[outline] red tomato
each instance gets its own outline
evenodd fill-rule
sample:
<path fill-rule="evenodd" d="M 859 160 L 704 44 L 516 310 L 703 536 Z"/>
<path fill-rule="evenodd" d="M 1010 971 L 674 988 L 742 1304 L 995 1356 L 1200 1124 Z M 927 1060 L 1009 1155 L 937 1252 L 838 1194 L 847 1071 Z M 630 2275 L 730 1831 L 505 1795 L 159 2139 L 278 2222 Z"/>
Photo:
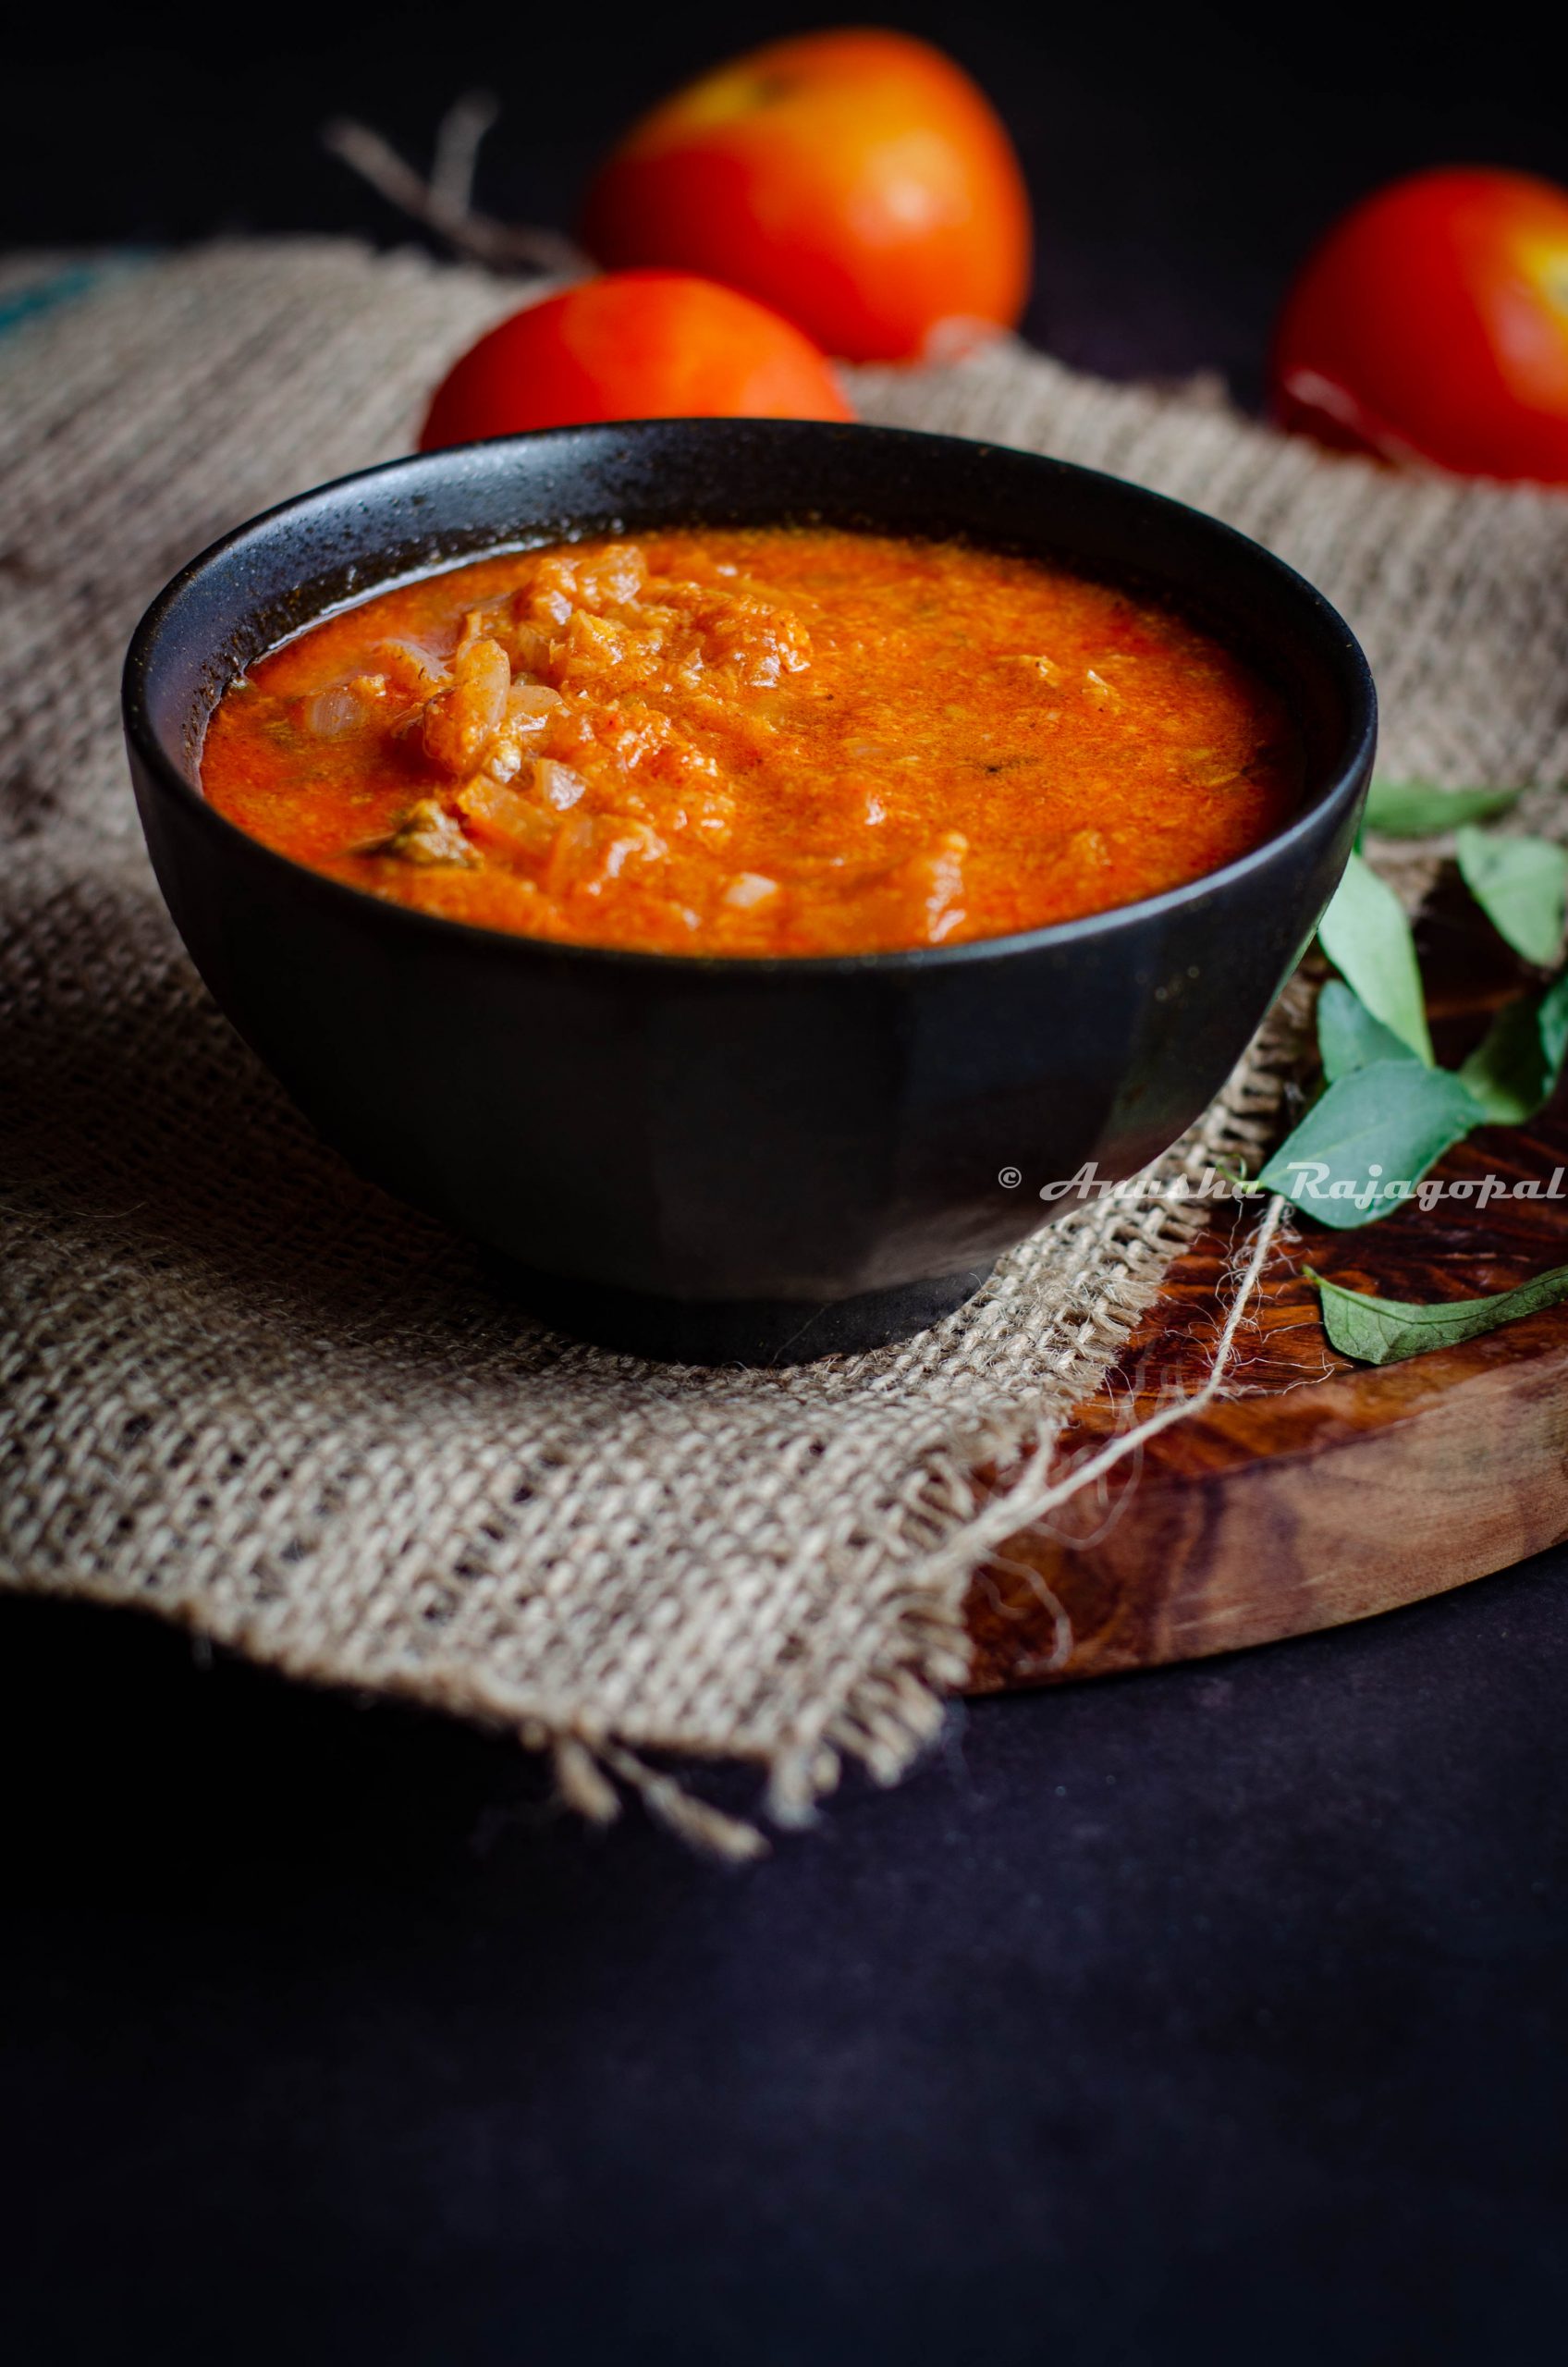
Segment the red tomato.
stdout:
<path fill-rule="evenodd" d="M 827 360 L 794 325 L 730 288 L 679 273 L 631 271 L 592 279 L 510 315 L 479 340 L 454 366 L 434 397 L 419 442 L 423 449 L 560 424 L 642 417 L 738 416 L 845 420 L 854 417 Z"/>
<path fill-rule="evenodd" d="M 839 31 L 778 42 L 726 66 L 668 99 L 634 128 L 603 168 L 587 199 L 582 232 L 591 252 L 608 264 L 660 264 L 694 270 L 746 290 L 801 324 L 825 350 L 854 360 L 913 359 L 963 337 L 1016 325 L 1028 290 L 1032 233 L 1026 190 L 1008 135 L 982 92 L 956 65 L 927 44 L 895 31 Z"/>
<path fill-rule="evenodd" d="M 1271 372 L 1275 412 L 1284 424 L 1397 459 L 1415 455 L 1461 472 L 1568 483 L 1568 191 L 1527 175 L 1476 168 L 1425 171 L 1384 189 L 1346 214 L 1309 260 L 1291 292 L 1278 328 Z"/>

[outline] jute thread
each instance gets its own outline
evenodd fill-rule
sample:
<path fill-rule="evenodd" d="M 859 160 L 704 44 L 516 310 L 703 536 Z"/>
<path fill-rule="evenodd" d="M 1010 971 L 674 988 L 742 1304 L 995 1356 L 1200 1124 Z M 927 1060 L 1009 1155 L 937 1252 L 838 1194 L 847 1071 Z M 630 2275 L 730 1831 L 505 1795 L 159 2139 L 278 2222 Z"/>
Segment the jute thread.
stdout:
<path fill-rule="evenodd" d="M 765 1846 L 759 1827 L 713 1809 L 655 1758 L 742 1760 L 763 1771 L 773 1820 L 807 1822 L 848 1759 L 892 1783 L 929 1742 L 969 1663 L 962 1607 L 974 1569 L 1023 1527 L 1137 1461 L 1135 1431 L 1065 1474 L 1051 1456 L 1065 1411 L 1099 1383 L 1204 1208 L 1193 1199 L 1076 1206 L 1009 1258 L 972 1306 L 904 1347 L 780 1373 L 697 1372 L 611 1356 L 550 1334 L 494 1298 L 470 1249 L 350 1175 L 312 1135 L 212 1008 L 172 935 L 142 857 L 116 732 L 117 665 L 138 610 L 175 566 L 230 524 L 303 485 L 408 448 L 423 396 L 449 358 L 519 296 L 478 271 L 307 240 L 220 245 L 109 277 L 98 292 L 25 322 L 0 349 L 5 545 L 0 553 L 0 670 L 8 713 L 0 876 L 0 1127 L 7 1233 L 0 1355 L 0 1578 L 9 1586 L 144 1606 L 289 1674 L 408 1698 L 507 1728 L 553 1757 L 562 1797 L 603 1821 L 628 1788 L 684 1837 L 734 1858 Z M 1135 476 L 1231 518 L 1312 574 L 1363 633 L 1384 686 L 1390 770 L 1533 787 L 1517 823 L 1561 831 L 1568 753 L 1568 502 L 1544 494 L 1399 478 L 1275 437 L 1210 402 L 1095 383 L 1008 345 L 944 372 L 857 374 L 864 415 L 1022 444 Z M 1158 1168 L 1163 1184 L 1267 1153 L 1305 1060 L 1306 997 L 1289 996 L 1209 1112 Z M 1249 1239 L 1206 1391 L 1225 1388 L 1246 1339 L 1248 1297 L 1277 1235 L 1277 1209 Z"/>

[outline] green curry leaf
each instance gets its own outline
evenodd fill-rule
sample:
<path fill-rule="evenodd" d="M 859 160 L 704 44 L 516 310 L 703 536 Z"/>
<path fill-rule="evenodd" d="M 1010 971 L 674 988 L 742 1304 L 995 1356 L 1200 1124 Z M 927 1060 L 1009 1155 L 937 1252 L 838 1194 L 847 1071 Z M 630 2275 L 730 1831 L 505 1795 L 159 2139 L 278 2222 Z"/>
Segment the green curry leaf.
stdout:
<path fill-rule="evenodd" d="M 1342 1355 L 1371 1365 L 1387 1365 L 1435 1348 L 1456 1345 L 1501 1326 L 1568 1299 L 1568 1265 L 1549 1270 L 1513 1290 L 1482 1297 L 1427 1305 L 1393 1301 L 1346 1290 L 1307 1269 L 1307 1273 L 1317 1285 L 1323 1320 L 1331 1344 Z"/>
<path fill-rule="evenodd" d="M 1421 981 L 1410 924 L 1396 895 L 1359 855 L 1353 852 L 1336 894 L 1319 924 L 1318 936 L 1324 950 L 1366 1008 L 1429 1066 L 1434 1054 L 1426 1020 Z"/>
<path fill-rule="evenodd" d="M 1396 782 L 1378 777 L 1372 781 L 1364 816 L 1364 827 L 1389 836 L 1403 838 L 1429 836 L 1490 818 L 1511 808 L 1522 792 L 1517 789 L 1489 790 L 1444 790 L 1418 780 Z"/>
<path fill-rule="evenodd" d="M 1325 1077 L 1329 1083 L 1379 1060 L 1417 1060 L 1414 1049 L 1371 1012 L 1342 979 L 1329 979 L 1320 991 L 1316 1014 L 1317 1035 Z"/>
<path fill-rule="evenodd" d="M 1528 836 L 1501 836 L 1466 826 L 1457 832 L 1456 852 L 1462 877 L 1495 927 L 1524 959 L 1544 966 L 1556 962 L 1562 942 L 1568 882 L 1568 852 L 1550 841 Z"/>
<path fill-rule="evenodd" d="M 1484 1040 L 1457 1072 L 1489 1122 L 1516 1125 L 1529 1122 L 1552 1097 L 1561 1079 L 1568 1049 L 1568 972 L 1542 993 L 1517 997 L 1501 1010 Z"/>
<path fill-rule="evenodd" d="M 1477 1105 L 1458 1077 L 1403 1055 L 1354 1068 L 1332 1083 L 1258 1175 L 1257 1187 L 1280 1193 L 1304 1211 L 1334 1229 L 1350 1229 L 1374 1221 L 1402 1203 L 1441 1154 L 1481 1121 Z"/>

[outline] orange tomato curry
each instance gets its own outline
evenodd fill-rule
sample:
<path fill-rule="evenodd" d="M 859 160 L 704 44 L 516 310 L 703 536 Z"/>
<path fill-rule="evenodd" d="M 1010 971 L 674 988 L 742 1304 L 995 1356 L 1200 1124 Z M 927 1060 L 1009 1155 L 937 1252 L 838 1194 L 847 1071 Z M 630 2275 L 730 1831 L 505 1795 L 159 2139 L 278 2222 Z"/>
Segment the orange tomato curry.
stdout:
<path fill-rule="evenodd" d="M 775 527 L 661 532 L 486 558 L 384 593 L 317 624 L 262 660 L 221 699 L 204 742 L 202 786 L 222 813 L 286 856 L 383 897 L 459 920 L 543 938 L 686 953 L 817 956 L 955 943 L 1094 913 L 1192 880 L 1256 846 L 1286 818 L 1299 792 L 1300 759 L 1278 699 L 1227 650 L 1174 614 L 1054 567 L 948 542 Z"/>

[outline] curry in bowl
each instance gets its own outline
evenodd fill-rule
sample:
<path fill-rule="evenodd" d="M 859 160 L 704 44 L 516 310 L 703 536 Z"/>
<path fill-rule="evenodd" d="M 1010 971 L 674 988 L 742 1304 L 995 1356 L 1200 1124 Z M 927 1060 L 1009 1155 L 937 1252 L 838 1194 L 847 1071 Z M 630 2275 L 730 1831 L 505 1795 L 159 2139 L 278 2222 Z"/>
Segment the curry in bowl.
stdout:
<path fill-rule="evenodd" d="M 293 860 L 398 903 L 533 938 L 672 953 L 738 956 L 867 954 L 1005 936 L 1129 904 L 1211 874 L 1271 838 L 1300 803 L 1304 759 L 1280 700 L 1236 655 L 1170 607 L 1045 561 L 951 540 L 781 525 L 679 527 L 530 549 L 433 572 L 335 613 L 255 661 L 224 694 L 205 733 L 201 781 L 210 802 L 246 831 Z"/>
<path fill-rule="evenodd" d="M 1137 486 L 1002 447 L 885 429 L 787 421 L 668 420 L 563 430 L 421 455 L 308 493 L 242 528 L 185 568 L 147 611 L 127 658 L 127 742 L 149 851 L 177 926 L 219 1003 L 313 1123 L 356 1169 L 497 1253 L 511 1294 L 560 1327 L 648 1355 L 760 1363 L 862 1349 L 908 1335 L 961 1303 L 1000 1253 L 1065 1205 L 1040 1193 L 1089 1161 L 1112 1181 L 1157 1158 L 1214 1096 L 1306 943 L 1351 848 L 1373 752 L 1376 700 L 1345 624 L 1298 576 L 1224 526 Z"/>

